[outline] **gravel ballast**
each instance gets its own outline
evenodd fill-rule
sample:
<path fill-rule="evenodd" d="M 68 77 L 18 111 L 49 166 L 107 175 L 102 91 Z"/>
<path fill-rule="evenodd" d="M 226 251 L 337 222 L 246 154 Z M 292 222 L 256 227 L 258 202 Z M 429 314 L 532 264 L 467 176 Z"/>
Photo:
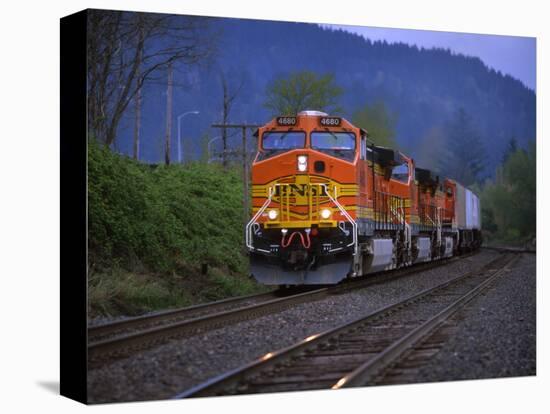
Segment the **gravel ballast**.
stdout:
<path fill-rule="evenodd" d="M 279 313 L 232 325 L 185 339 L 174 340 L 158 347 L 90 371 L 88 377 L 89 401 L 93 403 L 102 402 L 144 400 L 168 398 L 219 374 L 238 367 L 269 352 L 288 346 L 310 335 L 324 331 L 353 320 L 440 283 L 481 267 L 498 256 L 497 252 L 483 251 L 475 256 L 467 257 L 444 267 L 437 268 L 359 290 L 333 296 L 316 302 L 301 304 Z M 502 300 L 515 303 L 518 299 L 512 295 Z M 431 369 L 428 374 L 437 377 L 437 370 Z M 440 380 L 425 376 L 425 381 Z M 502 328 L 495 328 L 495 333 L 503 332 Z M 491 307 L 491 312 L 500 312 Z"/>
<path fill-rule="evenodd" d="M 523 254 L 507 274 L 503 275 L 492 287 L 474 300 L 453 319 L 458 325 L 458 330 L 427 365 L 421 369 L 416 382 L 496 378 L 535 375 L 536 371 L 536 255 Z"/>

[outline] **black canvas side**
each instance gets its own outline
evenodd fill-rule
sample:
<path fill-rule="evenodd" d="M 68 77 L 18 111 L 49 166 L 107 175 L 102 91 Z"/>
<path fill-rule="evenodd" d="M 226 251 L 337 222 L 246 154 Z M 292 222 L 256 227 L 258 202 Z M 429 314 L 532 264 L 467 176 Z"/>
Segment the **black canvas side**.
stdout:
<path fill-rule="evenodd" d="M 60 131 L 61 135 L 60 148 L 60 195 L 61 224 L 60 235 L 61 242 L 60 249 L 61 288 L 60 295 L 60 394 L 86 404 L 87 400 L 87 232 L 87 210 L 86 206 L 87 194 L 87 128 L 86 105 L 86 52 L 87 10 L 60 19 Z"/>

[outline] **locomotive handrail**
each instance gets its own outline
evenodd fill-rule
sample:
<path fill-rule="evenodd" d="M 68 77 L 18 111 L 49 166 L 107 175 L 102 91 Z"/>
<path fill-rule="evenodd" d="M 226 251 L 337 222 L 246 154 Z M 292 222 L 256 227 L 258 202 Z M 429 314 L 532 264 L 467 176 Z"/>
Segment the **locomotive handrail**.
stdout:
<path fill-rule="evenodd" d="M 252 244 L 252 227 L 257 221 L 261 214 L 266 210 L 270 203 L 273 196 L 274 190 L 273 192 L 274 187 L 269 187 L 268 192 L 268 198 L 262 206 L 247 224 L 245 231 L 245 241 L 246 247 L 250 250 L 258 250 L 266 253 L 270 252 L 263 249 L 259 249 L 255 248 Z"/>
<path fill-rule="evenodd" d="M 404 210 L 402 206 L 396 207 L 394 205 L 390 204 L 390 210 L 394 217 L 397 218 L 398 223 L 402 224 L 406 224 L 406 220 Z"/>
<path fill-rule="evenodd" d="M 391 204 L 390 210 L 404 228 L 406 243 L 406 249 L 410 249 L 412 245 L 412 236 L 411 227 L 409 223 L 407 223 L 405 209 L 403 203 L 403 198 L 398 198 L 401 202 L 397 208 Z"/>
<path fill-rule="evenodd" d="M 334 186 L 334 193 L 335 197 L 332 197 L 329 192 L 326 184 L 319 184 L 325 187 L 325 191 L 331 201 L 337 206 L 340 211 L 352 225 L 352 243 L 348 244 L 346 247 L 354 246 L 354 255 L 357 255 L 358 251 L 358 239 L 357 224 L 353 218 L 349 214 L 337 200 L 337 190 Z"/>
<path fill-rule="evenodd" d="M 442 219 L 441 219 L 443 208 L 434 204 L 430 204 L 420 203 L 419 207 L 420 207 L 421 216 L 420 217 L 422 225 L 426 225 L 436 229 L 431 231 L 435 231 L 436 243 L 437 246 L 441 246 L 442 242 Z"/>
<path fill-rule="evenodd" d="M 396 224 L 404 226 L 406 222 L 404 208 L 404 199 L 393 194 L 381 191 L 374 191 L 375 206 L 374 210 L 375 216 L 375 220 L 378 225 L 385 229 L 390 225 Z"/>
<path fill-rule="evenodd" d="M 442 235 L 441 216 L 441 207 L 436 207 L 436 216 L 437 234 L 436 232 L 437 238 L 437 242 L 440 247 L 442 243 Z"/>
<path fill-rule="evenodd" d="M 430 222 L 432 227 L 436 227 L 436 222 L 434 221 L 430 215 L 430 210 L 435 211 L 436 206 L 432 204 L 430 204 L 420 203 L 419 205 L 421 213 L 421 224 L 427 225 L 426 224 L 430 225 Z"/>

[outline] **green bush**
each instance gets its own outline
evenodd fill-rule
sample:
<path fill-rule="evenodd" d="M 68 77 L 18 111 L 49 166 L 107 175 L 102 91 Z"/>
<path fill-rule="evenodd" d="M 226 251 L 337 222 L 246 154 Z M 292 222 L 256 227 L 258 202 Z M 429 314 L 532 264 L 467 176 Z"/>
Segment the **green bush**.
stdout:
<path fill-rule="evenodd" d="M 483 218 L 482 225 L 487 237 L 490 241 L 517 244 L 529 242 L 536 236 L 536 148 L 533 141 L 527 150 L 519 149 L 509 155 L 499 170 L 495 181 L 486 183 L 481 193 L 481 201 Z"/>
<path fill-rule="evenodd" d="M 188 165 L 156 166 L 143 165 L 126 157 L 116 154 L 92 141 L 89 146 L 88 175 L 89 248 L 92 260 L 101 267 L 111 267 L 115 261 L 126 270 L 144 269 L 166 272 L 207 263 L 211 266 L 225 268 L 232 272 L 246 272 L 246 257 L 242 254 L 243 236 L 243 195 L 242 184 L 237 171 L 224 171 L 215 165 L 197 163 Z"/>
<path fill-rule="evenodd" d="M 146 311 L 180 306 L 265 290 L 247 277 L 248 263 L 243 247 L 243 190 L 240 169 L 225 171 L 220 166 L 201 163 L 185 165 L 157 166 L 145 165 L 118 154 L 95 142 L 90 142 L 88 153 L 88 201 L 89 293 L 90 315 L 137 314 Z M 208 274 L 203 276 L 200 272 L 201 263 L 208 263 Z"/>

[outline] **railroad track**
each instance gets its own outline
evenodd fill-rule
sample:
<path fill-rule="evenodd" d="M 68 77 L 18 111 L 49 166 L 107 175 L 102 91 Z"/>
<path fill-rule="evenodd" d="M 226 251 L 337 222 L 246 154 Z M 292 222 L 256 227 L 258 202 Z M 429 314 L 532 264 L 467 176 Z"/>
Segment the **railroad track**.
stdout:
<path fill-rule="evenodd" d="M 295 304 L 318 299 L 326 296 L 327 287 L 280 297 L 274 292 L 221 301 L 190 308 L 184 308 L 115 322 L 111 324 L 93 327 L 96 340 L 88 340 L 88 360 L 91 366 L 95 367 L 111 360 L 129 356 L 134 353 L 163 343 L 169 340 L 193 335 L 202 332 L 242 321 L 259 317 L 269 313 L 281 311 Z M 90 328 L 88 332 L 90 339 Z"/>
<path fill-rule="evenodd" d="M 277 293 L 274 291 L 264 293 L 231 298 L 193 306 L 164 311 L 146 315 L 124 319 L 108 323 L 94 325 L 88 327 L 88 339 L 91 343 L 106 339 L 110 337 L 123 335 L 138 330 L 142 330 L 163 324 L 202 317 L 216 312 L 227 311 L 239 307 L 244 307 L 274 299 L 277 297 Z"/>
<path fill-rule="evenodd" d="M 178 398 L 319 389 L 334 389 L 375 384 L 384 380 L 389 369 L 395 368 L 397 361 L 412 350 L 421 353 L 426 350 L 433 355 L 433 343 L 423 348 L 423 341 L 439 329 L 446 320 L 489 286 L 512 265 L 518 255 L 514 253 L 505 253 L 481 268 L 419 293 L 402 301 L 383 308 L 367 316 L 320 334 L 313 335 L 290 347 L 269 353 L 246 365 L 219 376 L 174 396 Z"/>
<path fill-rule="evenodd" d="M 108 324 L 93 326 L 88 329 L 88 363 L 93 369 L 112 360 L 122 358 L 145 349 L 159 345 L 173 339 L 194 335 L 201 332 L 279 312 L 301 303 L 324 299 L 329 295 L 343 293 L 347 291 L 382 283 L 414 273 L 445 265 L 475 253 L 433 262 L 424 263 L 410 267 L 377 273 L 364 278 L 352 279 L 347 283 L 339 285 L 309 290 L 293 294 L 291 289 L 289 296 L 279 297 L 273 292 L 220 301 L 188 308 L 178 309 L 119 321 Z"/>

